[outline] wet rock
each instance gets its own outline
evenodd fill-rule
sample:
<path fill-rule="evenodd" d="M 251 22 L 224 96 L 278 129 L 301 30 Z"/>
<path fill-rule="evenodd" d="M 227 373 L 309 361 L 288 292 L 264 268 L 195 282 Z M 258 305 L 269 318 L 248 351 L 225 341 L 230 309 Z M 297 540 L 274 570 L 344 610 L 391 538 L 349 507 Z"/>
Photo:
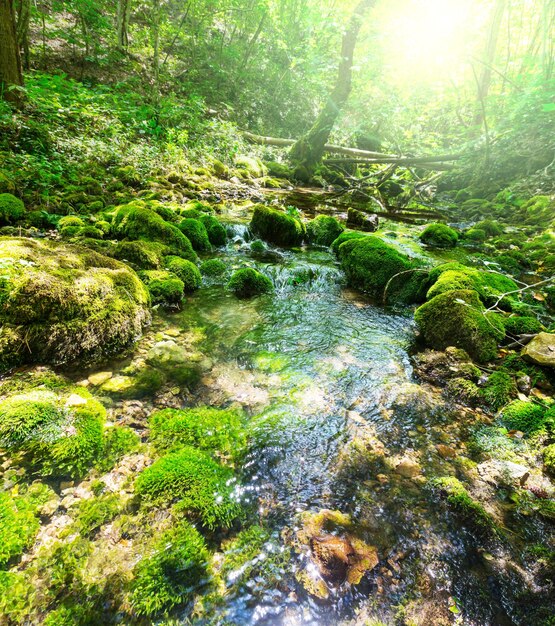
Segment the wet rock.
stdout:
<path fill-rule="evenodd" d="M 452 459 L 457 457 L 457 451 L 453 448 L 444 444 L 439 444 L 435 446 L 438 453 L 442 458 L 447 459 Z"/>
<path fill-rule="evenodd" d="M 485 481 L 495 486 L 502 484 L 520 484 L 521 479 L 530 472 L 530 468 L 510 461 L 492 459 L 479 464 L 476 469 L 481 478 Z"/>
<path fill-rule="evenodd" d="M 520 392 L 526 395 L 530 394 L 532 388 L 531 377 L 525 374 L 518 377 L 516 381 L 517 387 Z"/>
<path fill-rule="evenodd" d="M 351 208 L 348 209 L 347 224 L 354 225 L 367 232 L 375 232 L 379 226 L 379 220 L 378 215 L 365 213 L 361 211 Z"/>
<path fill-rule="evenodd" d="M 87 381 L 92 385 L 97 386 L 101 385 L 110 379 L 114 374 L 110 371 L 102 371 L 89 375 Z"/>
<path fill-rule="evenodd" d="M 442 385 L 452 378 L 458 377 L 467 379 L 475 382 L 479 379 L 481 372 L 472 362 L 467 353 L 462 349 L 453 347 L 449 347 L 444 351 L 426 350 L 415 355 L 413 359 L 417 373 L 422 379 L 432 383 Z"/>
<path fill-rule="evenodd" d="M 537 335 L 525 346 L 521 352 L 521 356 L 528 361 L 541 366 L 555 367 L 555 333 L 550 333 L 542 332 Z"/>
<path fill-rule="evenodd" d="M 147 363 L 156 367 L 164 368 L 172 364 L 182 364 L 187 363 L 190 359 L 190 355 L 180 346 L 173 340 L 157 342 L 149 351 L 146 359 Z"/>
<path fill-rule="evenodd" d="M 395 467 L 395 472 L 405 478 L 413 478 L 421 473 L 421 468 L 419 464 L 415 461 L 411 459 L 402 459 Z"/>

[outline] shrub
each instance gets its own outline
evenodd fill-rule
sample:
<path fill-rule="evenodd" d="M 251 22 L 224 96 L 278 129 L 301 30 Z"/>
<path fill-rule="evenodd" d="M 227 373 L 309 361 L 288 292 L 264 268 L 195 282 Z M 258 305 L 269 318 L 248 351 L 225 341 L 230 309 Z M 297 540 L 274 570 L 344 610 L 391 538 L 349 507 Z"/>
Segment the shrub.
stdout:
<path fill-rule="evenodd" d="M 427 344 L 435 349 L 442 350 L 449 346 L 455 346 L 463 349 L 474 359 L 479 362 L 483 362 L 493 359 L 497 354 L 497 344 L 504 336 L 503 327 L 498 315 L 486 312 L 475 291 L 467 290 L 455 290 L 437 295 L 417 309 L 415 313 L 415 320 L 418 325 Z"/>
<path fill-rule="evenodd" d="M 191 261 L 174 256 L 164 257 L 165 265 L 169 271 L 176 275 L 183 283 L 185 292 L 189 293 L 200 288 L 202 281 L 200 272 L 197 266 L 193 263 Z"/>
<path fill-rule="evenodd" d="M 359 231 L 346 230 L 341 233 L 331 244 L 332 251 L 337 255 L 339 248 L 341 244 L 347 241 L 354 239 L 360 239 L 364 238 L 368 236 L 367 234 Z"/>
<path fill-rule="evenodd" d="M 515 400 L 506 406 L 503 410 L 501 416 L 501 421 L 508 429 L 521 431 L 528 434 L 541 430 L 544 426 L 545 408 L 538 404 L 527 401 Z"/>
<path fill-rule="evenodd" d="M 258 295 L 272 292 L 274 288 L 271 280 L 266 276 L 260 272 L 251 268 L 242 268 L 233 273 L 227 287 L 239 298 L 247 298 Z"/>
<path fill-rule="evenodd" d="M 417 264 L 392 246 L 385 243 L 376 236 L 368 235 L 361 239 L 350 239 L 339 246 L 339 256 L 341 265 L 351 286 L 376 296 L 381 296 L 390 279 L 399 274 L 406 272 L 390 285 L 390 293 L 395 293 L 398 300 L 408 302 L 417 300 L 421 284 L 425 279 L 425 275 L 418 271 L 408 271 L 417 269 Z"/>
<path fill-rule="evenodd" d="M 169 306 L 180 304 L 183 299 L 184 289 L 184 284 L 182 280 L 172 272 L 160 270 L 147 270 L 139 273 L 140 277 L 147 286 L 153 304 L 160 304 Z"/>
<path fill-rule="evenodd" d="M 165 455 L 141 473 L 136 482 L 137 493 L 148 498 L 155 503 L 166 503 L 178 501 L 181 508 L 198 518 L 203 525 L 211 529 L 223 526 L 228 528 L 241 512 L 241 507 L 233 498 L 231 484 L 233 480 L 232 472 L 216 463 L 206 452 L 187 447 L 179 451 Z"/>
<path fill-rule="evenodd" d="M 435 223 L 427 226 L 420 235 L 420 240 L 425 244 L 431 247 L 446 248 L 456 246 L 458 239 L 458 232 L 444 224 L 439 223 Z"/>
<path fill-rule="evenodd" d="M 505 372 L 497 371 L 490 375 L 483 389 L 483 393 L 484 399 L 488 406 L 495 412 L 507 404 L 517 394 L 517 389 L 513 378 Z"/>
<path fill-rule="evenodd" d="M 242 452 L 245 444 L 245 435 L 241 415 L 233 409 L 219 409 L 206 407 L 179 410 L 173 409 L 164 409 L 153 413 L 150 418 L 150 439 L 158 450 L 167 450 L 173 447 L 190 446 L 206 450 L 219 452 L 229 457 L 238 458 Z"/>
<path fill-rule="evenodd" d="M 306 225 L 307 239 L 312 244 L 329 247 L 341 234 L 345 228 L 337 219 L 331 216 L 319 215 L 312 220 Z"/>
<path fill-rule="evenodd" d="M 210 215 L 201 215 L 199 219 L 204 226 L 206 230 L 210 244 L 217 247 L 225 245 L 227 240 L 227 234 L 223 225 L 214 217 Z"/>
<path fill-rule="evenodd" d="M 178 225 L 179 230 L 189 239 L 194 250 L 197 251 L 203 252 L 211 250 L 211 246 L 205 226 L 200 220 L 189 218 L 185 218 Z"/>
<path fill-rule="evenodd" d="M 224 275 L 227 271 L 227 265 L 223 260 L 215 258 L 203 262 L 200 267 L 201 274 L 211 277 L 216 277 Z"/>
<path fill-rule="evenodd" d="M 299 220 L 281 211 L 267 207 L 263 205 L 255 205 L 250 225 L 251 229 L 261 238 L 271 243 L 281 246 L 296 246 L 302 243 L 305 233 L 305 227 Z"/>
<path fill-rule="evenodd" d="M 174 607 L 185 604 L 191 600 L 195 592 L 205 586 L 209 578 L 209 564 L 210 556 L 202 536 L 192 525 L 182 520 L 177 526 L 164 532 L 155 543 L 151 555 L 142 559 L 135 567 L 131 590 L 131 604 L 136 615 L 152 616 L 158 613 L 167 612 Z"/>
<path fill-rule="evenodd" d="M 25 213 L 25 207 L 23 202 L 18 198 L 10 193 L 0 193 L 0 226 L 12 224 L 23 217 Z"/>

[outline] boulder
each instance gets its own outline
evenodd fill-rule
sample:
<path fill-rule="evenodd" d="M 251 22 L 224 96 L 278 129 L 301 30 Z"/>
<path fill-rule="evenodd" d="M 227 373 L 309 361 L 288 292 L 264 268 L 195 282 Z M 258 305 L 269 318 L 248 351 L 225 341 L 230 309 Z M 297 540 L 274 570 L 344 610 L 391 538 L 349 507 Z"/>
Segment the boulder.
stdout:
<path fill-rule="evenodd" d="M 348 224 L 354 225 L 367 232 L 374 232 L 378 230 L 379 224 L 379 217 L 375 214 L 369 214 L 349 207 L 348 212 L 348 216 L 347 220 Z"/>
<path fill-rule="evenodd" d="M 541 332 L 526 345 L 521 352 L 521 356 L 528 361 L 541 366 L 555 367 L 555 333 Z"/>

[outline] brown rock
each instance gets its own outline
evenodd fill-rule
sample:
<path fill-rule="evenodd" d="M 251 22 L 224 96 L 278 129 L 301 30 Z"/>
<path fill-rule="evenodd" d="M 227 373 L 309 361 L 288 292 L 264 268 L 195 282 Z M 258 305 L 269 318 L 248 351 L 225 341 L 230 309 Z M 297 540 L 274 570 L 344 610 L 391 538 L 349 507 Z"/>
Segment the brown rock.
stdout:
<path fill-rule="evenodd" d="M 442 458 L 447 459 L 454 459 L 457 455 L 457 451 L 453 448 L 449 446 L 441 444 L 436 445 L 436 449 L 438 453 Z"/>
<path fill-rule="evenodd" d="M 412 478 L 416 476 L 421 473 L 421 469 L 418 463 L 410 459 L 404 459 L 399 462 L 395 468 L 395 472 L 405 478 Z"/>

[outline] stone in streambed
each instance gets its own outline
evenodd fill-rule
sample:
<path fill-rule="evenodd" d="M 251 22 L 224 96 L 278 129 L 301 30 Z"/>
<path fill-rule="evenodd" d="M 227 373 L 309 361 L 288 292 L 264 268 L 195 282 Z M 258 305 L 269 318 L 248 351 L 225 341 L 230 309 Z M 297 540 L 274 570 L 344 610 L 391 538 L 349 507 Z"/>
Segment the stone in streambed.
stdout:
<path fill-rule="evenodd" d="M 525 360 L 541 366 L 555 367 L 555 334 L 553 333 L 541 332 L 528 343 L 522 350 L 521 355 Z"/>

